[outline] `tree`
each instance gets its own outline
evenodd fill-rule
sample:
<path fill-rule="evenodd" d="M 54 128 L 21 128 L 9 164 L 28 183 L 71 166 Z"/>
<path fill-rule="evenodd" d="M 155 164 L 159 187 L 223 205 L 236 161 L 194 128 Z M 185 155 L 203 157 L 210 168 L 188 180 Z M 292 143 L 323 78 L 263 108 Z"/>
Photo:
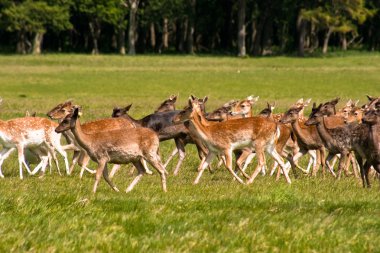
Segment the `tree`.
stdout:
<path fill-rule="evenodd" d="M 322 53 L 327 53 L 330 37 L 334 32 L 338 33 L 342 35 L 343 47 L 345 50 L 347 45 L 346 40 L 346 34 L 351 32 L 355 37 L 357 33 L 357 24 L 362 24 L 368 17 L 372 15 L 372 11 L 366 8 L 364 0 L 332 0 L 325 3 L 325 4 L 314 9 L 306 10 L 302 10 L 302 15 L 303 19 L 307 20 L 312 23 L 316 24 L 321 30 L 325 30 Z"/>
<path fill-rule="evenodd" d="M 72 26 L 69 20 L 70 16 L 69 13 L 69 6 L 67 2 L 59 1 L 36 1 L 29 0 L 16 3 L 14 2 L 3 9 L 2 13 L 4 22 L 7 30 L 13 32 L 17 32 L 18 36 L 17 48 L 16 51 L 24 54 L 31 51 L 35 54 L 40 54 L 44 35 L 48 29 L 57 32 L 64 30 L 70 29 Z M 27 37 L 28 33 L 34 36 L 32 47 Z"/>
<path fill-rule="evenodd" d="M 245 43 L 246 35 L 246 26 L 245 22 L 246 14 L 246 0 L 239 0 L 238 5 L 238 56 L 241 57 L 245 57 L 246 55 L 246 47 Z"/>

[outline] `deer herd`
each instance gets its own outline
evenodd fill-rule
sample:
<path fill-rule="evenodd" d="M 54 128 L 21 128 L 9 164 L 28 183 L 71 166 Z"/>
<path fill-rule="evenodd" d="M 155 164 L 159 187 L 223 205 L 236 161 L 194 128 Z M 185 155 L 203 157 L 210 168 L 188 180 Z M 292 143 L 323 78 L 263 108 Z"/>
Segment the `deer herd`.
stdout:
<path fill-rule="evenodd" d="M 148 164 L 158 172 L 161 178 L 162 189 L 166 192 L 167 164 L 178 154 L 179 159 L 172 174 L 178 175 L 186 155 L 185 145 L 192 144 L 196 146 L 200 162 L 194 184 L 198 184 L 203 173 L 207 168 L 212 171 L 212 161 L 216 158 L 219 166 L 224 165 L 238 183 L 251 185 L 260 172 L 265 176 L 267 169 L 266 154 L 273 158 L 273 164 L 269 175 L 276 174 L 277 181 L 283 174 L 287 182 L 291 184 L 290 171 L 296 179 L 299 172 L 316 176 L 321 166 L 323 178 L 328 173 L 339 179 L 343 171 L 347 175 L 361 176 L 363 187 L 370 187 L 369 176 L 370 168 L 374 169 L 374 174 L 380 173 L 380 98 L 368 96 L 368 103 L 358 107 L 358 101 L 349 100 L 343 108 L 337 111 L 338 98 L 318 105 L 314 103 L 309 117 L 304 117 L 304 109 L 310 104 L 310 100 L 299 99 L 283 114 L 273 114 L 275 104 L 269 104 L 257 115 L 253 115 L 252 110 L 259 97 L 250 96 L 240 101 L 232 100 L 212 112 L 206 112 L 205 107 L 208 97 L 200 98 L 190 96 L 186 107 L 181 110 L 175 110 L 176 96 L 172 95 L 160 105 L 155 112 L 141 119 L 135 119 L 128 114 L 132 105 L 113 109 L 112 117 L 84 123 L 80 123 L 81 107 L 69 101 L 59 104 L 47 113 L 48 118 L 28 116 L 4 121 L 0 120 L 0 177 L 4 177 L 1 166 L 13 151 L 17 150 L 20 178 L 23 179 L 23 168 L 32 175 L 40 171 L 43 177 L 47 167 L 54 163 L 60 175 L 57 152 L 63 157 L 67 175 L 71 174 L 76 164 L 81 167 L 80 178 L 85 171 L 95 174 L 94 194 L 102 176 L 112 189 L 119 191 L 111 180 L 122 164 L 132 163 L 137 170 L 137 175 L 125 191 L 130 192 L 145 173 L 152 174 Z M 175 147 L 164 165 L 159 154 L 159 142 L 174 139 Z M 309 154 L 309 162 L 306 169 L 301 167 L 298 162 L 300 157 Z M 257 165 L 250 176 L 246 171 L 247 167 L 257 156 Z M 87 167 L 90 159 L 97 163 L 96 171 Z M 67 153 L 70 149 L 73 153 L 70 166 Z M 107 163 L 114 164 L 110 173 L 108 172 Z M 62 145 L 61 140 L 62 134 L 66 140 L 67 145 Z M 337 171 L 333 167 L 338 160 Z M 34 163 L 34 170 L 30 169 Z"/>

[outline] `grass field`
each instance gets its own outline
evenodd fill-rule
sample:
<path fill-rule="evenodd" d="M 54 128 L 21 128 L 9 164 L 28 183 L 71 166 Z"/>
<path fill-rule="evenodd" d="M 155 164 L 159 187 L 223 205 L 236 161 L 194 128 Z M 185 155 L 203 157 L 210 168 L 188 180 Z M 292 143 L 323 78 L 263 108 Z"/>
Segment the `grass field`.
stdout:
<path fill-rule="evenodd" d="M 80 181 L 78 168 L 72 176 L 59 176 L 55 168 L 42 179 L 29 175 L 23 181 L 19 180 L 15 154 L 2 165 L 6 179 L 0 180 L 0 252 L 63 252 L 82 251 L 129 252 L 375 252 L 380 252 L 380 186 L 373 180 L 373 189 L 362 189 L 360 181 L 351 177 L 336 181 L 330 176 L 325 179 L 302 176 L 288 186 L 283 178 L 278 183 L 271 177 L 258 177 L 251 186 L 238 185 L 222 167 L 212 174 L 205 172 L 198 186 L 192 185 L 199 162 L 193 147 L 188 146 L 188 155 L 178 177 L 168 176 L 168 194 L 161 191 L 159 175 L 145 176 L 131 193 L 115 193 L 102 180 L 95 197 L 91 193 L 94 178 L 88 174 Z M 260 96 L 255 112 L 264 107 L 266 101 L 277 101 L 277 112 L 282 112 L 299 98 L 311 98 L 317 103 L 339 96 L 344 101 L 350 98 L 366 102 L 365 94 L 380 95 L 380 53 L 305 59 L 283 57 L 242 59 L 222 57 L 148 56 L 135 57 L 70 55 L 20 56 L 0 56 L 0 95 L 4 100 L 0 108 L 1 120 L 25 115 L 26 109 L 41 116 L 58 103 L 70 98 L 83 107 L 83 121 L 110 116 L 113 106 L 123 106 L 133 102 L 131 114 L 137 118 L 150 113 L 170 94 L 179 94 L 178 109 L 186 105 L 190 93 L 200 97 L 208 95 L 207 110 L 211 110 L 231 99 L 241 99 L 251 94 Z M 113 181 L 124 190 L 132 178 L 127 167 L 119 171 Z M 173 147 L 170 141 L 161 145 L 161 153 L 164 161 Z M 169 165 L 168 171 L 172 171 L 176 160 Z"/>

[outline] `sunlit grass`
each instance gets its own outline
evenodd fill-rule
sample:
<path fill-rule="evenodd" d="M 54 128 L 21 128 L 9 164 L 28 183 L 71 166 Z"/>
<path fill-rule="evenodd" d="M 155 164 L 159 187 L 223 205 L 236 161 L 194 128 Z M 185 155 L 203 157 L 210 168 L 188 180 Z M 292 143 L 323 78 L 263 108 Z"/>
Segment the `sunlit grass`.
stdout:
<path fill-rule="evenodd" d="M 378 252 L 380 221 L 380 189 L 378 181 L 372 178 L 373 189 L 362 189 L 359 179 L 345 178 L 337 182 L 331 176 L 312 178 L 301 175 L 288 186 L 283 178 L 277 183 L 274 178 L 259 176 L 251 186 L 238 185 L 222 167 L 212 174 L 205 172 L 198 186 L 192 185 L 199 162 L 193 147 L 187 147 L 188 155 L 178 177 L 168 176 L 168 194 L 161 191 L 159 175 L 145 176 L 130 194 L 123 192 L 132 179 L 129 173 L 131 166 L 123 167 L 113 179 L 122 192 L 116 194 L 102 180 L 96 196 L 91 195 L 93 176 L 87 175 L 80 181 L 77 168 L 73 176 L 59 176 L 55 168 L 43 178 L 28 175 L 22 182 L 18 177 L 16 156 L 12 155 L 2 166 L 6 179 L 0 180 L 0 252 L 19 251 L 60 252 L 64 251 L 151 252 Z M 169 94 L 179 94 L 177 108 L 185 107 L 189 95 L 209 96 L 207 107 L 209 111 L 231 99 L 240 99 L 252 94 L 261 97 L 254 111 L 259 111 L 267 101 L 277 101 L 277 112 L 282 112 L 297 99 L 311 97 L 316 103 L 339 96 L 343 101 L 350 98 L 365 102 L 365 94 L 380 95 L 380 54 L 359 54 L 347 57 L 297 59 L 284 57 L 239 59 L 224 57 L 171 57 L 143 56 L 135 57 L 70 55 L 18 56 L 0 56 L 0 96 L 4 99 L 0 112 L 2 120 L 24 115 L 26 109 L 41 116 L 58 103 L 70 98 L 83 107 L 83 121 L 110 116 L 113 106 L 123 106 L 133 102 L 131 114 L 138 118 L 152 112 Z M 164 142 L 160 148 L 164 161 L 173 148 L 172 142 Z M 171 173 L 177 160 L 168 165 Z"/>

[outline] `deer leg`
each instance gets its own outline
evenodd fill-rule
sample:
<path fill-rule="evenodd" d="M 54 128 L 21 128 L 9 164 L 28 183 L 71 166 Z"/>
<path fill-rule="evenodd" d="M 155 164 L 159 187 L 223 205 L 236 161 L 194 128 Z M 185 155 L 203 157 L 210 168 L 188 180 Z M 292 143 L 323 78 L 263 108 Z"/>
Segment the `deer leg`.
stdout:
<path fill-rule="evenodd" d="M 145 170 L 146 174 L 152 175 L 153 173 L 149 168 L 146 161 L 143 159 L 141 159 L 141 163 L 142 163 Z"/>
<path fill-rule="evenodd" d="M 321 151 L 321 158 L 322 166 L 325 167 L 326 165 L 332 175 L 335 177 L 337 177 L 337 176 L 334 171 L 333 168 L 332 166 L 331 168 L 329 161 L 330 163 L 330 160 L 336 155 L 334 154 L 330 154 L 330 152 L 326 159 L 324 159 L 326 154 L 325 151 L 326 150 L 322 148 L 320 151 Z"/>
<path fill-rule="evenodd" d="M 168 174 L 164 167 L 163 166 L 159 155 L 156 153 L 155 155 L 151 155 L 148 159 L 147 161 L 159 172 L 161 179 L 162 188 L 164 192 L 167 192 L 166 179 L 166 174 Z"/>
<path fill-rule="evenodd" d="M 70 175 L 70 171 L 68 162 L 66 150 L 65 152 L 60 145 L 56 145 L 55 148 L 57 151 L 64 159 L 65 166 L 67 175 Z"/>
<path fill-rule="evenodd" d="M 179 170 L 184 159 L 186 154 L 185 152 L 185 148 L 183 142 L 179 139 L 175 139 L 176 146 L 178 150 L 179 155 L 179 159 L 173 174 L 176 175 L 178 175 Z"/>
<path fill-rule="evenodd" d="M 244 165 L 242 169 L 244 172 L 245 172 L 248 166 L 252 161 L 256 155 L 255 151 L 254 153 L 253 151 L 247 158 L 244 163 Z M 264 171 L 264 176 L 265 174 L 265 169 Z"/>
<path fill-rule="evenodd" d="M 351 154 L 351 161 L 352 167 L 354 174 L 355 177 L 358 178 L 359 178 L 358 172 L 358 168 L 356 159 L 356 155 L 352 153 Z"/>
<path fill-rule="evenodd" d="M 348 154 L 349 153 L 341 153 L 341 157 L 338 165 L 338 179 L 342 178 L 341 177 L 341 175 L 342 171 L 346 168 L 344 168 L 347 160 Z"/>
<path fill-rule="evenodd" d="M 98 167 L 96 171 L 95 179 L 95 183 L 93 187 L 93 192 L 95 195 L 97 188 L 97 187 L 100 181 L 101 177 L 103 173 L 103 171 L 107 162 L 106 160 L 102 160 L 98 162 Z"/>
<path fill-rule="evenodd" d="M 121 165 L 119 164 L 114 164 L 111 170 L 111 172 L 109 176 L 111 179 L 113 178 L 116 172 L 120 169 Z"/>
<path fill-rule="evenodd" d="M 179 149 L 175 148 L 170 155 L 163 166 L 166 168 L 167 167 L 169 163 L 174 157 L 178 152 L 178 150 Z"/>
<path fill-rule="evenodd" d="M 233 171 L 232 164 L 232 150 L 225 150 L 224 153 L 224 155 L 226 159 L 226 167 L 228 170 L 239 183 L 244 184 L 243 180 Z M 247 176 L 249 177 L 248 174 Z"/>
<path fill-rule="evenodd" d="M 265 163 L 265 158 L 263 150 L 260 147 L 258 150 L 257 145 L 255 150 L 258 158 L 258 163 L 255 170 L 254 171 L 251 177 L 247 182 L 247 184 L 252 184 L 254 180 L 257 176 L 260 171 L 261 171 L 262 167 Z"/>
<path fill-rule="evenodd" d="M 274 146 L 271 145 L 267 147 L 267 151 L 275 160 L 280 166 L 283 173 L 285 177 L 288 184 L 291 184 L 291 180 L 290 180 L 289 176 L 282 159 L 280 155 L 279 155 L 274 147 Z"/>
<path fill-rule="evenodd" d="M 371 165 L 367 160 L 364 165 L 364 179 L 368 188 L 372 187 L 371 186 L 368 175 L 369 175 L 369 173 Z"/>
<path fill-rule="evenodd" d="M 80 158 L 80 153 L 82 152 L 78 151 L 74 151 L 73 157 L 72 159 L 72 163 L 69 169 L 70 175 L 73 171 L 75 166 L 78 162 L 79 156 Z"/>
<path fill-rule="evenodd" d="M 24 165 L 26 168 L 27 166 L 25 162 L 24 152 L 24 148 L 23 145 L 19 144 L 21 145 L 17 145 L 18 156 L 19 168 L 20 179 L 23 179 L 23 173 L 22 166 Z M 27 170 L 31 171 L 29 169 L 29 168 Z"/>
<path fill-rule="evenodd" d="M 16 148 L 9 148 L 11 149 L 4 148 L 3 149 L 0 153 L 0 177 L 3 178 L 4 178 L 4 176 L 2 172 L 2 165 L 3 163 L 15 149 Z"/>
<path fill-rule="evenodd" d="M 211 162 L 215 155 L 213 152 L 209 152 L 206 157 L 206 158 L 203 159 L 198 169 L 198 174 L 193 184 L 198 184 L 201 177 L 205 169 L 209 164 Z"/>
<path fill-rule="evenodd" d="M 90 158 L 86 152 L 84 151 L 82 151 L 81 156 L 78 162 L 79 166 L 81 167 L 80 178 L 84 177 L 83 176 L 83 174 L 85 170 L 93 174 L 95 172 L 92 170 L 87 168 L 87 166 L 90 160 Z"/>
<path fill-rule="evenodd" d="M 110 180 L 107 166 L 107 163 L 105 163 L 103 172 L 103 176 L 105 180 L 108 184 L 114 191 L 119 192 L 118 188 L 114 185 L 114 183 Z"/>
<path fill-rule="evenodd" d="M 136 161 L 132 162 L 135 167 L 137 168 L 138 173 L 137 175 L 128 187 L 127 186 L 126 193 L 127 193 L 131 191 L 140 180 L 143 175 L 144 175 L 145 171 L 145 170 L 140 160 L 138 161 Z"/>
<path fill-rule="evenodd" d="M 361 179 L 362 181 L 363 188 L 366 188 L 365 172 L 364 167 L 363 160 L 361 156 L 359 156 L 361 155 L 357 156 L 357 161 L 359 165 Z"/>

